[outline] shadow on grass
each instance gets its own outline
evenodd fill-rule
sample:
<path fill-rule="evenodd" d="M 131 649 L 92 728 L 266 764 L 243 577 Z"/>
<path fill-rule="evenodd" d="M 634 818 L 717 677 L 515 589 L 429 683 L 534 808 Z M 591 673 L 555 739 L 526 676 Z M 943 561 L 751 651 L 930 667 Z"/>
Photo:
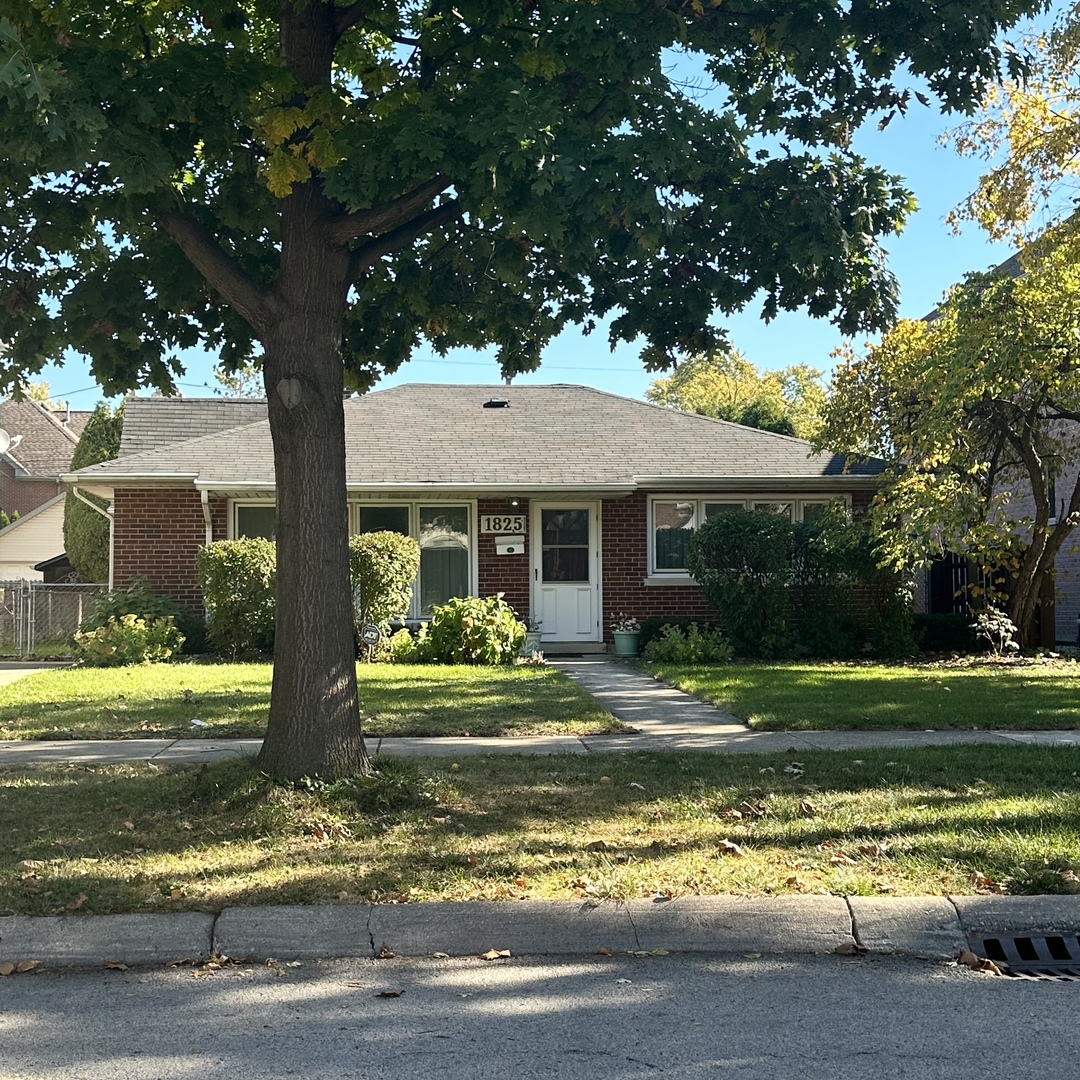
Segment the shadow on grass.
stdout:
<path fill-rule="evenodd" d="M 551 757 L 469 758 L 458 762 L 379 759 L 375 778 L 329 784 L 276 785 L 245 761 L 158 772 L 145 767 L 67 767 L 0 773 L 0 834 L 11 839 L 0 857 L 0 911 L 32 913 L 212 908 L 249 903 L 291 903 L 430 898 L 510 898 L 521 895 L 644 896 L 661 881 L 675 882 L 676 892 L 866 890 L 909 892 L 972 891 L 977 878 L 1022 892 L 1072 891 L 1068 872 L 1080 868 L 1080 787 L 1075 774 L 1079 755 L 1072 748 L 968 746 L 939 750 L 807 753 L 792 774 L 792 755 L 598 754 Z M 744 858 L 725 858 L 717 852 L 723 838 L 746 849 Z M 767 808 L 764 816 L 732 814 L 744 803 Z"/>

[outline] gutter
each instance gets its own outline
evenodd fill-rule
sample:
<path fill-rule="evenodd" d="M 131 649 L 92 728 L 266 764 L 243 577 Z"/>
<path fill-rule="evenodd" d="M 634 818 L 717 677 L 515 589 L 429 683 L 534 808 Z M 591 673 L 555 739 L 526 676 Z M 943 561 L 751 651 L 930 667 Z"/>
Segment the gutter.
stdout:
<path fill-rule="evenodd" d="M 205 543 L 208 547 L 213 541 L 213 536 L 212 519 L 209 504 L 209 489 L 203 488 L 200 492 L 202 510 L 205 526 Z"/>
<path fill-rule="evenodd" d="M 112 513 L 102 508 L 82 494 L 76 485 L 71 485 L 70 490 L 77 499 L 105 518 L 109 523 L 109 569 L 108 588 L 111 593 L 114 583 L 114 519 Z"/>

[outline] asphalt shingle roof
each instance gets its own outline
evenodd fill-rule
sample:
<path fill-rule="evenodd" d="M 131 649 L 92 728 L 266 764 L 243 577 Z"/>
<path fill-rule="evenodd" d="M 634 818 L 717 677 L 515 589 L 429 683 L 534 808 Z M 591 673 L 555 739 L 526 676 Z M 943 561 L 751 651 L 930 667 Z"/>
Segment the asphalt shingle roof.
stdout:
<path fill-rule="evenodd" d="M 53 411 L 39 402 L 26 399 L 22 401 L 7 400 L 0 402 L 0 427 L 13 437 L 21 434 L 22 440 L 8 455 L 25 469 L 30 476 L 55 478 L 68 470 L 79 438 L 91 414 L 87 411 Z"/>
<path fill-rule="evenodd" d="M 813 455 L 806 441 L 648 404 L 582 386 L 461 386 L 408 384 L 345 401 L 347 480 L 350 487 L 427 485 L 554 486 L 600 485 L 631 486 L 646 477 L 746 479 L 841 477 L 845 461 L 840 455 Z M 268 420 L 254 418 L 263 403 L 189 399 L 129 399 L 124 421 L 135 429 L 125 445 L 158 444 L 82 471 L 82 478 L 195 476 L 201 482 L 223 487 L 274 483 L 273 459 Z M 881 462 L 853 463 L 850 474 L 869 478 L 881 472 Z M 507 408 L 483 408 L 490 399 L 507 399 Z M 238 426 L 224 428 L 229 417 L 244 417 Z"/>

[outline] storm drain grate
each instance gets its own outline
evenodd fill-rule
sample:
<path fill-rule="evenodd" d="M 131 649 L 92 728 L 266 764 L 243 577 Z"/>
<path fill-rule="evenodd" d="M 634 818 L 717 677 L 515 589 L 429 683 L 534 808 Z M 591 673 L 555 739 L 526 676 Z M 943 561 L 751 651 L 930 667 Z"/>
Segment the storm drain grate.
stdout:
<path fill-rule="evenodd" d="M 1002 935 L 992 936 L 968 935 L 969 945 L 977 954 L 994 961 L 1005 975 L 1018 978 L 1029 978 L 1068 981 L 1080 980 L 1080 934 L 1052 935 Z"/>

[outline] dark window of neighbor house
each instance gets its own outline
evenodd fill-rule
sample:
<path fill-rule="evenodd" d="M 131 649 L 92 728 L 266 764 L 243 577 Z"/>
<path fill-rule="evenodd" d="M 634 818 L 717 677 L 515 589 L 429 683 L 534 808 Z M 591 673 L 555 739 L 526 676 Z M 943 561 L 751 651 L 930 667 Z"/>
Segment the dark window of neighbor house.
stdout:
<path fill-rule="evenodd" d="M 276 532 L 276 506 L 271 505 L 237 505 L 235 509 L 236 513 L 236 525 L 235 534 L 237 538 L 258 537 L 274 540 Z"/>
<path fill-rule="evenodd" d="M 469 596 L 470 560 L 468 525 L 468 506 L 419 506 L 419 541 L 421 550 L 420 585 L 421 615 L 429 615 L 435 606 L 445 604 L 450 598 Z"/>
<path fill-rule="evenodd" d="M 655 566 L 657 570 L 686 570 L 687 556 L 689 540 L 698 524 L 698 503 L 689 501 L 655 501 L 653 505 L 654 524 Z"/>

